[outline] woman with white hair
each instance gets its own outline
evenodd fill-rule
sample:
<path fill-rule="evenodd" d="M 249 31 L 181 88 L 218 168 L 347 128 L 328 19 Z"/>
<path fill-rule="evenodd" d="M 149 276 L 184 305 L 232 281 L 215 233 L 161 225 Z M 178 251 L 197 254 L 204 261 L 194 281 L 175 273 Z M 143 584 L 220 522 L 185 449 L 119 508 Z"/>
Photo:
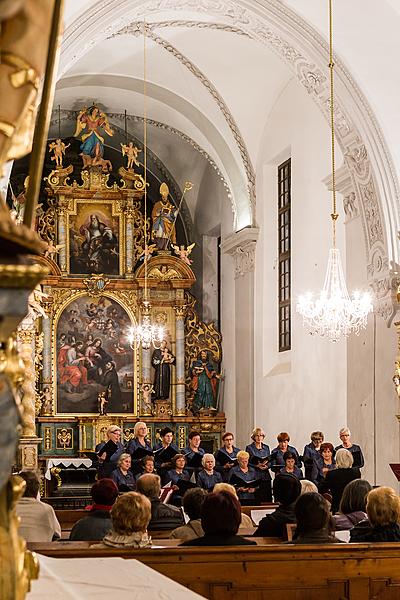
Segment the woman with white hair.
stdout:
<path fill-rule="evenodd" d="M 204 454 L 202 459 L 202 463 L 203 469 L 199 473 L 197 479 L 197 485 L 203 489 L 207 491 L 212 491 L 212 490 L 216 484 L 222 482 L 222 477 L 220 473 L 214 470 L 215 464 L 215 457 L 211 454 Z"/>
<path fill-rule="evenodd" d="M 357 467 L 353 467 L 353 456 L 349 451 L 341 447 L 336 454 L 336 469 L 327 471 L 325 477 L 319 485 L 319 492 L 321 493 L 330 492 L 332 496 L 332 504 L 331 508 L 332 514 L 338 512 L 340 503 L 344 489 L 348 483 L 356 479 L 360 479 L 361 477 L 360 469 Z"/>
<path fill-rule="evenodd" d="M 355 444 L 351 442 L 351 433 L 348 427 L 343 427 L 339 432 L 339 436 L 341 440 L 341 444 L 335 448 L 336 451 L 342 448 L 347 449 L 352 454 L 353 458 L 353 467 L 357 467 L 360 468 L 364 466 L 364 459 L 362 451 L 359 445 Z"/>

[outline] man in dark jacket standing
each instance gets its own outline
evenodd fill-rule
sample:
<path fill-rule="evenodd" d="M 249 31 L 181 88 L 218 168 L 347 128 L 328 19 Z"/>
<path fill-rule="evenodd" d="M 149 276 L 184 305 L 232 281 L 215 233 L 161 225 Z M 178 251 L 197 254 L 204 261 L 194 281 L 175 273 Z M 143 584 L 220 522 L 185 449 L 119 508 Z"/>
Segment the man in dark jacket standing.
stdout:
<path fill-rule="evenodd" d="M 148 530 L 171 530 L 184 524 L 182 513 L 180 509 L 171 505 L 162 503 L 159 498 L 161 489 L 160 476 L 153 474 L 143 474 L 137 481 L 137 491 L 151 500 L 151 519 L 148 526 Z"/>
<path fill-rule="evenodd" d="M 104 478 L 96 482 L 91 489 L 91 494 L 93 501 L 87 516 L 76 522 L 71 531 L 69 539 L 73 541 L 81 541 L 102 540 L 105 535 L 112 527 L 110 511 L 119 493 L 118 488 L 114 481 L 108 478 Z"/>
<path fill-rule="evenodd" d="M 274 500 L 281 505 L 271 514 L 266 515 L 260 522 L 254 535 L 258 537 L 279 537 L 287 539 L 286 526 L 287 523 L 295 523 L 296 519 L 294 509 L 294 505 L 301 492 L 301 485 L 299 479 L 293 475 L 280 473 L 274 478 L 273 488 Z"/>

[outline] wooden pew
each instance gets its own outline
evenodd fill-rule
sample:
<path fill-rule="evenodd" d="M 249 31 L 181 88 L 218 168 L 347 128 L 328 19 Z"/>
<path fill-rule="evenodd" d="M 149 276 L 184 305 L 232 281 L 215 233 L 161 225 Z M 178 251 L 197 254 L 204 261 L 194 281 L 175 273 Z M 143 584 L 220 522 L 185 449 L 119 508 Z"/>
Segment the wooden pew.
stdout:
<path fill-rule="evenodd" d="M 364 544 L 339 544 L 311 546 L 280 544 L 257 546 L 190 548 L 172 547 L 173 540 L 167 542 L 163 548 L 118 550 L 103 548 L 90 548 L 89 542 L 57 542 L 50 544 L 28 544 L 29 548 L 41 554 L 56 557 L 93 557 L 118 556 L 139 560 L 152 568 L 211 600 L 301 600 L 400 600 L 400 543 Z"/>

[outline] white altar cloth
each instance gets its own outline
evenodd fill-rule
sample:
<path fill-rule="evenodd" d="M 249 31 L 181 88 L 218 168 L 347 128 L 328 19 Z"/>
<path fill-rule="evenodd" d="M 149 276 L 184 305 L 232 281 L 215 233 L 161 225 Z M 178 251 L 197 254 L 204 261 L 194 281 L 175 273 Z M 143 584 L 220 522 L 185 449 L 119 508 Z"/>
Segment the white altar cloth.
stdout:
<path fill-rule="evenodd" d="M 84 466 L 88 468 L 92 466 L 92 460 L 87 458 L 70 458 L 72 459 L 64 458 L 59 459 L 55 458 L 51 458 L 47 460 L 46 465 L 45 478 L 51 481 L 51 473 L 50 471 L 52 467 L 60 465 L 67 467 L 72 465 L 77 467 Z"/>
<path fill-rule="evenodd" d="M 31 582 L 31 589 L 25 600 L 108 600 L 115 598 L 122 600 L 201 600 L 203 597 L 191 591 L 140 562 L 132 559 L 123 559 L 118 557 L 100 558 L 72 558 L 68 559 L 54 558 L 38 555 L 40 566 L 40 572 L 39 579 Z"/>

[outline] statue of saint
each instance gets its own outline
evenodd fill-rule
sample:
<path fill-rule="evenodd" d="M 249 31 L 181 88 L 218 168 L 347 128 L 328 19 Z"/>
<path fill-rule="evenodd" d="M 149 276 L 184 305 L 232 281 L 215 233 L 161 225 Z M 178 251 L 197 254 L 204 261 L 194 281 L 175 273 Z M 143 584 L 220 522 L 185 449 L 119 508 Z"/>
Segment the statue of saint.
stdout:
<path fill-rule="evenodd" d="M 94 105 L 89 108 L 85 107 L 80 111 L 77 117 L 76 130 L 73 137 L 78 137 L 86 128 L 86 132 L 81 137 L 82 142 L 80 148 L 84 166 L 94 165 L 98 164 L 103 166 L 104 143 L 104 139 L 99 131 L 101 127 L 109 136 L 113 136 L 114 132 L 110 126 L 106 114 Z"/>
<path fill-rule="evenodd" d="M 175 220 L 178 210 L 168 201 L 169 189 L 165 183 L 161 183 L 160 189 L 161 199 L 155 203 L 152 212 L 152 238 L 156 243 L 158 249 L 163 250 L 167 249 L 168 242 L 176 243 Z"/>
<path fill-rule="evenodd" d="M 159 349 L 155 349 L 152 355 L 151 363 L 155 371 L 153 388 L 154 386 L 154 400 L 160 399 L 165 400 L 169 399 L 170 391 L 171 365 L 175 364 L 175 357 L 169 349 L 166 340 L 163 340 Z"/>
<path fill-rule="evenodd" d="M 197 413 L 202 409 L 216 408 L 217 398 L 218 381 L 220 378 L 209 359 L 208 350 L 202 350 L 196 360 L 194 360 L 191 369 L 191 387 L 195 393 L 193 403 L 193 412 Z"/>

